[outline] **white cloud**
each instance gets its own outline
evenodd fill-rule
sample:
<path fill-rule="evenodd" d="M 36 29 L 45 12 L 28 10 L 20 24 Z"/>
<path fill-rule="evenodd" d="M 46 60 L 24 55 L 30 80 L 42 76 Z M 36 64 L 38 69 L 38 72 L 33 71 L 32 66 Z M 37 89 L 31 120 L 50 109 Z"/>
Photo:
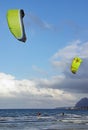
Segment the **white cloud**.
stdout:
<path fill-rule="evenodd" d="M 65 68 L 66 70 L 67 65 L 69 68 L 69 64 L 70 65 L 73 58 L 77 56 L 84 59 L 87 58 L 88 58 L 88 48 L 87 50 L 88 46 L 88 42 L 84 42 L 84 43 L 79 40 L 77 40 L 70 43 L 70 44 L 65 47 L 61 49 L 52 56 L 51 61 L 52 65 L 56 68 L 64 70 Z"/>
<path fill-rule="evenodd" d="M 78 40 L 75 41 L 71 43 L 69 43 L 71 44 L 65 47 L 66 48 L 61 49 L 53 55 L 52 59 L 59 59 L 57 58 L 68 59 L 75 57 L 73 56 L 78 56 L 79 54 L 79 49 L 80 51 L 79 46 L 80 43 L 82 43 Z"/>
<path fill-rule="evenodd" d="M 0 96 L 2 97 L 3 96 L 9 97 L 7 96 L 16 96 L 20 94 L 23 94 L 29 96 L 27 95 L 31 96 L 30 95 L 42 96 L 46 97 L 44 96 L 49 96 L 53 98 L 56 98 L 57 100 L 57 96 L 59 99 L 60 95 L 63 95 L 63 91 L 61 90 L 50 88 L 48 87 L 51 86 L 53 84 L 54 84 L 55 81 L 45 80 L 44 79 L 38 80 L 39 79 L 35 80 L 26 80 L 28 79 L 24 80 L 15 80 L 17 79 L 13 78 L 13 75 L 11 78 L 11 75 L 1 74 L 0 75 L 1 79 L 0 80 L 0 91 L 1 89 L 0 94 L 1 92 Z M 41 86 L 42 87 L 39 87 L 39 83 Z"/>
<path fill-rule="evenodd" d="M 25 104 L 26 102 L 26 106 L 24 104 L 24 107 L 32 107 L 30 106 L 41 107 L 54 107 L 55 103 L 58 104 L 58 102 L 62 102 L 63 100 L 66 101 L 71 100 L 69 101 L 74 101 L 74 99 L 75 99 L 73 95 L 72 95 L 68 92 L 64 92 L 64 91 L 57 88 L 53 88 L 52 86 L 57 82 L 57 78 L 55 77 L 52 78 L 52 80 L 44 79 L 28 80 L 29 79 L 21 80 L 17 80 L 12 76 L 7 74 L 1 73 L 0 74 L 0 102 L 5 102 L 5 99 L 8 103 L 8 105 L 3 107 L 8 107 L 8 106 L 12 107 L 11 103 L 14 107 L 14 104 L 15 102 L 16 106 L 15 107 L 20 107 L 20 103 L 21 105 L 22 106 L 21 102 L 20 102 L 21 98 L 23 101 L 22 103 Z M 60 79 L 64 79 L 61 77 L 60 76 L 59 82 L 61 82 Z M 46 103 L 50 101 L 51 103 L 51 105 Z M 63 104 L 64 106 L 64 101 Z M 37 105 L 40 104 L 39 106 Z M 13 103 L 11 102 L 14 102 L 14 103 Z M 45 101 L 45 105 L 44 103 Z M 54 101 L 54 104 L 53 102 Z M 31 106 L 30 105 L 31 103 Z"/>

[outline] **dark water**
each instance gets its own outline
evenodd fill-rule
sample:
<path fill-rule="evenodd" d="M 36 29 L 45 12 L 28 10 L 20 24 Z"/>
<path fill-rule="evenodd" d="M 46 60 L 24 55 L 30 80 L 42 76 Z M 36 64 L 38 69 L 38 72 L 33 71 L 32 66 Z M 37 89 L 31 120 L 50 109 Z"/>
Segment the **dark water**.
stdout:
<path fill-rule="evenodd" d="M 57 109 L 1 109 L 0 112 L 0 130 L 88 130 L 88 110 L 73 110 Z M 41 114 L 41 116 L 37 116 L 38 112 L 42 113 Z M 64 115 L 62 114 L 64 111 Z"/>

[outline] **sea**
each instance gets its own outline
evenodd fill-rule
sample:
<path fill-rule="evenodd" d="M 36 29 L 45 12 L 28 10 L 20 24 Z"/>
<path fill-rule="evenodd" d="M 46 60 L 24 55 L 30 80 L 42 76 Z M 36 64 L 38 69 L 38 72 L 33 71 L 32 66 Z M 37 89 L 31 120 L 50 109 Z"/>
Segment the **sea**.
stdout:
<path fill-rule="evenodd" d="M 61 108 L 57 109 L 0 109 L 0 130 L 88 130 L 88 110 L 72 110 Z M 40 113 L 40 115 L 37 114 Z"/>

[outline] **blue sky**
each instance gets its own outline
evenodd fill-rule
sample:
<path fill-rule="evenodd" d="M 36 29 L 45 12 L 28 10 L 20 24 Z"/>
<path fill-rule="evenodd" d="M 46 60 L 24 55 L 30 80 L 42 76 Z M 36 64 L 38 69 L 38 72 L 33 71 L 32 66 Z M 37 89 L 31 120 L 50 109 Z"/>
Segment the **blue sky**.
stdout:
<path fill-rule="evenodd" d="M 0 32 L 1 36 L 0 41 L 0 78 L 1 82 L 0 83 L 0 107 L 3 108 L 38 108 L 36 107 L 43 108 L 53 108 L 59 106 L 71 106 L 75 104 L 77 100 L 85 96 L 87 96 L 88 92 L 88 84 L 87 80 L 88 76 L 86 69 L 88 64 L 88 54 L 87 50 L 88 46 L 88 1 L 86 0 L 24 0 L 20 1 L 16 0 L 15 1 L 10 0 L 6 1 L 0 1 L 1 8 L 0 15 Z M 6 14 L 9 9 L 23 9 L 25 13 L 24 21 L 24 25 L 27 38 L 27 42 L 23 43 L 17 40 L 10 32 L 8 27 L 6 18 Z M 78 55 L 79 57 L 83 58 L 83 62 L 78 72 L 75 76 L 70 72 L 71 59 Z"/>

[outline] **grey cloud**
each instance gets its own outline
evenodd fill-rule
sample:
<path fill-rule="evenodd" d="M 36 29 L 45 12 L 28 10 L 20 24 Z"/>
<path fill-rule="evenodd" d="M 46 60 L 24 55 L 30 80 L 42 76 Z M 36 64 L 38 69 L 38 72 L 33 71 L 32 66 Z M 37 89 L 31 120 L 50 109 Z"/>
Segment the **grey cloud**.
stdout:
<path fill-rule="evenodd" d="M 54 77 L 52 77 L 49 79 L 43 80 L 45 79 L 39 80 L 36 81 L 38 87 L 46 88 L 50 88 L 57 89 L 73 93 L 83 93 L 87 94 L 88 92 L 88 70 L 87 72 L 88 68 L 88 58 L 85 58 L 80 66 L 80 67 L 77 73 L 76 74 L 72 74 L 72 72 L 70 70 L 70 64 L 68 68 L 64 69 L 62 77 L 58 76 Z"/>
<path fill-rule="evenodd" d="M 36 25 L 42 29 L 52 30 L 56 30 L 56 27 L 54 25 L 47 22 L 43 20 L 38 16 L 30 12 L 27 16 L 29 17 L 27 18 L 31 21 L 27 22 L 28 26 L 30 22 L 30 24 L 35 24 Z"/>
<path fill-rule="evenodd" d="M 47 97 L 40 96 L 42 97 L 38 96 L 34 95 L 36 96 L 29 96 L 31 95 L 27 96 L 26 94 L 25 98 L 23 95 L 19 95 L 16 97 L 10 97 L 12 98 L 8 97 L 0 97 L 0 107 L 1 109 L 6 108 L 15 108 L 13 109 L 18 108 L 53 108 L 57 106 L 58 102 L 58 100 L 55 100 L 50 97 L 45 96 Z M 65 102 L 62 103 L 60 100 L 58 107 L 60 105 L 64 105 Z"/>
<path fill-rule="evenodd" d="M 61 89 L 67 91 L 78 93 L 88 93 L 88 70 L 87 72 L 88 68 L 88 58 L 84 59 L 83 60 L 83 61 L 77 73 L 76 74 L 72 74 L 72 72 L 71 72 L 69 67 L 68 69 L 66 68 L 63 72 L 63 73 L 65 77 L 62 81 L 61 83 L 57 82 L 53 85 L 53 88 L 56 88 Z M 59 82 L 59 79 L 58 80 Z"/>
<path fill-rule="evenodd" d="M 72 79 L 68 78 L 65 80 L 64 81 L 60 86 L 59 88 L 60 88 L 66 91 L 78 93 L 88 93 L 88 80 L 86 79 Z"/>

